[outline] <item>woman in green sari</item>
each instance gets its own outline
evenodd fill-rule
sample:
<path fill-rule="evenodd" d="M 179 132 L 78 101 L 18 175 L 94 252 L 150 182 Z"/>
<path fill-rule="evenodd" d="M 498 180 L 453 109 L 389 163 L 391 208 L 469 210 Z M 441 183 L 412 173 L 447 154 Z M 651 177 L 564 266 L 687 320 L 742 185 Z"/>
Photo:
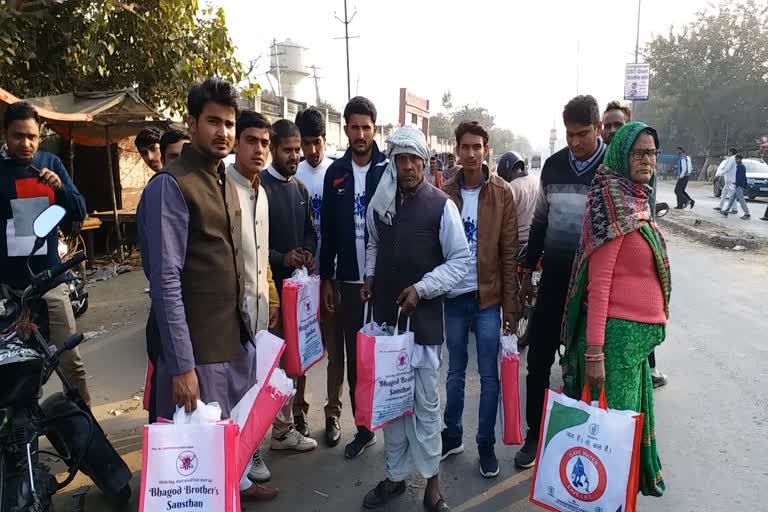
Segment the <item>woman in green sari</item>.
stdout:
<path fill-rule="evenodd" d="M 575 398 L 580 397 L 584 386 L 589 384 L 594 400 L 604 386 L 609 409 L 641 411 L 645 418 L 641 440 L 639 489 L 644 495 L 661 496 L 665 489 L 656 445 L 651 373 L 647 358 L 651 351 L 664 340 L 670 293 L 670 275 L 665 242 L 654 221 L 654 174 L 659 145 L 657 132 L 643 123 L 633 122 L 621 128 L 614 136 L 588 195 L 580 248 L 575 260 L 564 318 L 563 339 L 566 349 L 562 362 L 566 394 Z"/>

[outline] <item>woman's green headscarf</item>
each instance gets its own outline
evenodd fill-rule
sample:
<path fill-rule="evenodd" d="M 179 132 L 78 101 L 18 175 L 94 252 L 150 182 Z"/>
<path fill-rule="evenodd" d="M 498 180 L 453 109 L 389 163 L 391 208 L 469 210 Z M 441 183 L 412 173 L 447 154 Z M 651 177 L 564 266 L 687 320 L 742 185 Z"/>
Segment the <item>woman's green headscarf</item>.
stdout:
<path fill-rule="evenodd" d="M 635 121 L 628 123 L 620 128 L 614 135 L 611 142 L 607 148 L 603 163 L 604 166 L 625 177 L 630 179 L 630 154 L 632 147 L 640 135 L 645 132 L 650 134 L 653 137 L 657 150 L 660 146 L 657 131 L 644 123 Z M 656 190 L 656 173 L 654 173 L 649 184 L 652 190 L 649 199 L 651 213 L 655 218 Z"/>
<path fill-rule="evenodd" d="M 589 258 L 594 251 L 605 243 L 638 230 L 652 249 L 665 301 L 665 311 L 668 317 L 668 306 L 671 288 L 669 266 L 665 242 L 654 221 L 655 197 L 655 173 L 648 185 L 634 183 L 630 178 L 630 152 L 638 137 L 645 132 L 653 136 L 657 149 L 659 145 L 657 132 L 644 123 L 631 122 L 619 129 L 614 136 L 588 193 L 580 245 L 574 263 L 563 322 L 562 341 L 567 346 L 576 334 L 587 287 Z"/>

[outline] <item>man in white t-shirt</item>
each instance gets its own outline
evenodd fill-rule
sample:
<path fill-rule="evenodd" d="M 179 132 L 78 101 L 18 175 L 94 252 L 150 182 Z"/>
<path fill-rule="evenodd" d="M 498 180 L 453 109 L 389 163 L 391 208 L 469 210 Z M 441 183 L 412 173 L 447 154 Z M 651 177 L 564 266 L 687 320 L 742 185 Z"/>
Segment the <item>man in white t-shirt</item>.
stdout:
<path fill-rule="evenodd" d="M 333 162 L 326 172 L 322 201 L 321 218 L 320 276 L 322 280 L 321 301 L 326 310 L 337 313 L 337 319 L 342 325 L 346 358 L 347 377 L 353 414 L 355 409 L 356 362 L 356 335 L 363 325 L 363 304 L 360 294 L 365 275 L 365 259 L 367 235 L 366 218 L 367 206 L 380 180 L 387 161 L 385 155 L 380 152 L 374 140 L 376 129 L 376 109 L 371 101 L 363 97 L 355 97 L 350 100 L 344 109 L 345 131 L 349 141 L 349 148 L 343 157 Z M 345 447 L 346 458 L 354 458 L 376 442 L 376 436 L 364 427 L 358 427 L 354 440 Z M 340 303 L 337 311 L 336 302 L 340 295 Z"/>
<path fill-rule="evenodd" d="M 318 238 L 316 258 L 319 262 L 320 252 L 321 214 L 325 173 L 333 161 L 325 155 L 326 125 L 324 115 L 316 108 L 309 108 L 298 113 L 296 117 L 296 123 L 301 134 L 301 147 L 304 159 L 298 166 L 296 176 L 307 188 L 310 196 L 311 214 Z M 341 432 L 339 420 L 342 407 L 342 394 L 344 378 L 344 338 L 341 329 L 341 323 L 336 321 L 336 314 L 323 307 L 321 311 L 321 326 L 323 342 L 328 352 L 327 379 L 327 401 L 325 407 L 327 444 L 332 447 L 339 443 Z M 338 307 L 339 303 L 338 291 L 336 292 L 334 306 Z M 301 433 L 308 437 L 308 429 Z M 336 291 L 337 286 L 334 280 L 333 285 Z"/>
<path fill-rule="evenodd" d="M 499 464 L 495 454 L 495 429 L 500 390 L 498 359 L 501 332 L 514 335 L 520 310 L 517 279 L 518 233 L 517 213 L 512 189 L 503 178 L 490 172 L 483 160 L 488 151 L 488 132 L 476 122 L 463 122 L 456 129 L 457 149 L 463 166 L 456 178 L 445 184 L 443 191 L 455 202 L 461 213 L 471 257 L 470 270 L 458 285 L 447 293 L 445 304 L 445 328 L 449 359 L 446 400 L 442 438 L 442 459 L 463 452 L 463 418 L 470 326 L 474 325 L 477 357 L 481 388 L 479 402 L 479 424 L 476 437 L 480 470 L 482 477 L 490 478 L 499 475 Z"/>

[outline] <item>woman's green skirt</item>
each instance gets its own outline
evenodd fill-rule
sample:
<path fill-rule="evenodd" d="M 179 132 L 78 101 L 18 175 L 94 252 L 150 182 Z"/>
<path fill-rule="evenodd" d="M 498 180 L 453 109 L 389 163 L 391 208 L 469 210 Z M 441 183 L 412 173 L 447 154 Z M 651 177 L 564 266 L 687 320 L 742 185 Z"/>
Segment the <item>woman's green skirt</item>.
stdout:
<path fill-rule="evenodd" d="M 646 496 L 662 496 L 665 489 L 656 443 L 653 392 L 651 370 L 647 359 L 652 350 L 665 339 L 665 327 L 661 325 L 642 324 L 635 322 L 608 318 L 606 326 L 606 333 L 604 346 L 606 383 L 605 388 L 608 407 L 617 410 L 631 410 L 644 413 L 644 420 L 640 448 L 640 462 L 639 491 Z M 585 379 L 586 325 L 586 315 L 582 315 L 578 337 L 567 349 L 561 361 L 566 395 L 577 399 L 581 397 Z M 592 389 L 593 400 L 598 399 L 599 391 Z"/>

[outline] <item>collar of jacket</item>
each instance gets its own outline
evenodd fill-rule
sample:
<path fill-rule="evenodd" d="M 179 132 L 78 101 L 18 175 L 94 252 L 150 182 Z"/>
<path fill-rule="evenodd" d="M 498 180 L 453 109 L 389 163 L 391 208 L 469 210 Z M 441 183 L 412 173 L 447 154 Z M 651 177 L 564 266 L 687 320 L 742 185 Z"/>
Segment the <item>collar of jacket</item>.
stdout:
<path fill-rule="evenodd" d="M 194 169 L 200 169 L 220 177 L 225 172 L 225 166 L 222 160 L 214 159 L 198 151 L 190 144 L 185 144 L 179 157 L 177 166 L 183 168 L 188 167 Z"/>
<path fill-rule="evenodd" d="M 386 155 L 380 151 L 376 142 L 374 140 L 372 147 L 371 164 L 371 168 L 372 168 L 386 159 Z M 352 172 L 352 149 L 350 146 L 346 151 L 344 155 L 338 160 L 345 170 Z"/>
<path fill-rule="evenodd" d="M 460 170 L 458 175 L 443 185 L 443 191 L 450 196 L 459 207 L 461 207 L 463 203 L 461 195 L 464 169 Z M 484 179 L 481 188 L 481 197 L 484 196 L 484 191 L 488 186 L 501 187 L 505 187 L 510 185 L 499 176 L 490 172 L 489 167 L 485 164 L 483 164 Z"/>

